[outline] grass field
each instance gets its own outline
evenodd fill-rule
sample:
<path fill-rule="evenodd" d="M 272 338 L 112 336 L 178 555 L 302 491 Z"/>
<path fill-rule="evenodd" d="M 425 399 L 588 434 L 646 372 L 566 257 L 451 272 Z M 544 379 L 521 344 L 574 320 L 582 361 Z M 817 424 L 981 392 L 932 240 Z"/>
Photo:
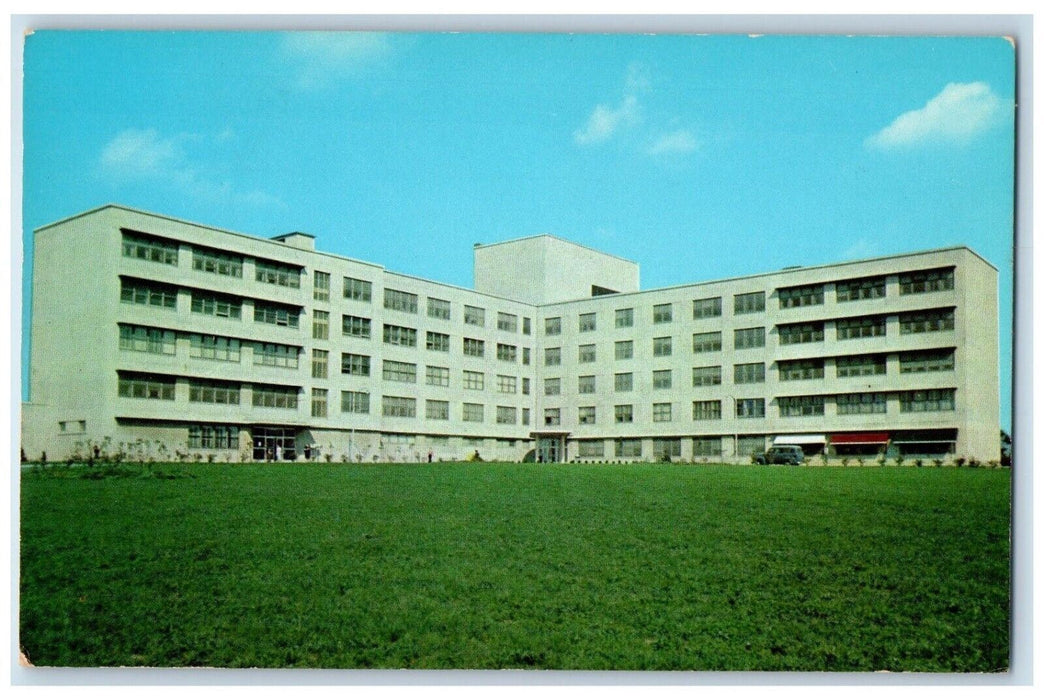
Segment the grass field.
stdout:
<path fill-rule="evenodd" d="M 361 668 L 997 671 L 1008 667 L 1010 471 L 948 468 L 848 468 L 661 465 L 168 465 L 111 474 L 84 468 L 32 468 L 22 471 L 20 645 L 35 665 Z"/>

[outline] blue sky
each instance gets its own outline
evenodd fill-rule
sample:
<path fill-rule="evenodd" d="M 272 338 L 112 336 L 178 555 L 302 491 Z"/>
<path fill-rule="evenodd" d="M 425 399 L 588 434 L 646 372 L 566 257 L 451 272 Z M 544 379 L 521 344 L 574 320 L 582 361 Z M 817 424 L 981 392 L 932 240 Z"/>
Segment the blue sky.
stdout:
<path fill-rule="evenodd" d="M 299 229 L 317 236 L 318 248 L 424 277 L 471 287 L 471 245 L 549 232 L 639 262 L 643 289 L 950 245 L 968 245 L 1000 269 L 1002 426 L 1010 429 L 1011 319 L 1015 49 L 1004 39 L 974 38 L 509 34 L 362 34 L 356 33 L 40 31 L 26 38 L 24 60 L 23 297 L 28 303 L 32 229 L 110 201 L 263 237 Z"/>

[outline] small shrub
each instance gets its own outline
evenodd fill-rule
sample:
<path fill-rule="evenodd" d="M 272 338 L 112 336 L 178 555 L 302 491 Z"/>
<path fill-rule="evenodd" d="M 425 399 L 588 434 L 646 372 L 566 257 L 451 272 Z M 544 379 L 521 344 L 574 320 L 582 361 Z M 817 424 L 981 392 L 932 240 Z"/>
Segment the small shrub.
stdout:
<path fill-rule="evenodd" d="M 967 460 L 963 457 L 959 457 L 954 460 L 955 465 L 958 467 L 963 467 Z"/>
<path fill-rule="evenodd" d="M 939 458 L 935 458 L 932 460 L 935 467 L 941 467 L 943 464 L 943 460 Z"/>
<path fill-rule="evenodd" d="M 845 456 L 840 460 L 842 468 L 843 467 L 847 467 L 849 463 L 849 457 Z"/>
<path fill-rule="evenodd" d="M 861 455 L 859 458 L 858 456 L 856 462 L 859 467 L 863 467 L 864 465 L 864 459 Z"/>
<path fill-rule="evenodd" d="M 914 462 L 915 466 L 919 468 L 923 467 L 924 463 L 923 459 L 919 458 L 916 458 Z"/>
<path fill-rule="evenodd" d="M 967 463 L 969 467 L 975 468 L 979 467 L 981 463 L 978 459 L 973 457 L 969 459 Z"/>
<path fill-rule="evenodd" d="M 207 461 L 208 463 L 212 463 L 215 461 L 216 455 L 210 452 L 207 456 Z"/>

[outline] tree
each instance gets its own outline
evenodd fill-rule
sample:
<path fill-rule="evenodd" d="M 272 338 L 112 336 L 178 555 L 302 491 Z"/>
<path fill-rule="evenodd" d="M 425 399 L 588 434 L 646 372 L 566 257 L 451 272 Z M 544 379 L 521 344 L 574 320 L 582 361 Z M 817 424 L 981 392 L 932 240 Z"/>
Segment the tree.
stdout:
<path fill-rule="evenodd" d="M 1010 435 L 1002 429 L 1000 431 L 1001 453 L 1001 466 L 1011 466 L 1012 462 L 1012 440 Z"/>

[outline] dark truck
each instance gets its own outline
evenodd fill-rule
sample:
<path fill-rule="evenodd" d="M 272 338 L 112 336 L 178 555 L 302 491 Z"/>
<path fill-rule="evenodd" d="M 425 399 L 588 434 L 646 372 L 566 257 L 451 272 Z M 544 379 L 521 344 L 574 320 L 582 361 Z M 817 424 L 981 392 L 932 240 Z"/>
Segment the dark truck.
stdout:
<path fill-rule="evenodd" d="M 757 453 L 752 456 L 752 461 L 757 464 L 773 464 L 800 465 L 804 463 L 804 453 L 802 447 L 795 445 L 774 445 L 763 453 Z"/>

